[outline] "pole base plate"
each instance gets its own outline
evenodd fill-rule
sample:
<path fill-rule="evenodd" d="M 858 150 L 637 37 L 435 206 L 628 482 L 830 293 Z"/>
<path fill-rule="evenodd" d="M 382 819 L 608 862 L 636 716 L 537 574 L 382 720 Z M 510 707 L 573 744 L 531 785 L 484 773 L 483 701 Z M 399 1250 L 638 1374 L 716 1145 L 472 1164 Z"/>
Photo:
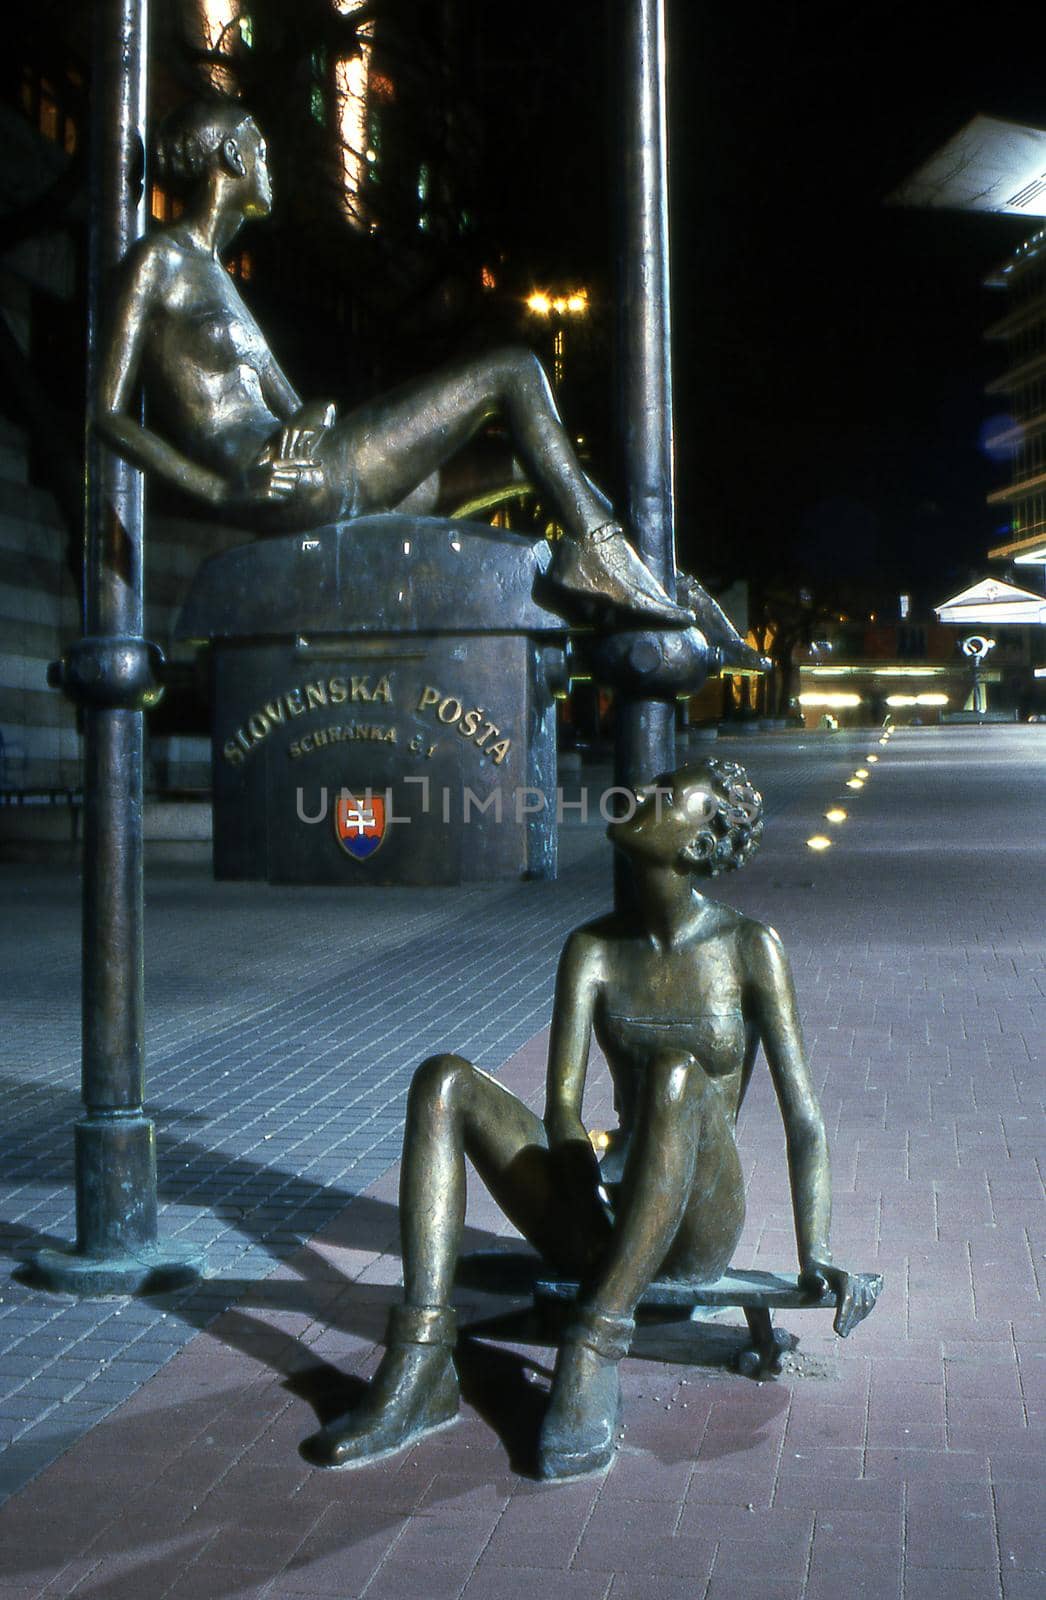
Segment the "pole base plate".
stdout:
<path fill-rule="evenodd" d="M 203 1258 L 187 1249 L 169 1244 L 159 1244 L 126 1254 L 106 1256 L 81 1253 L 74 1247 L 42 1248 L 20 1264 L 12 1274 L 18 1282 L 32 1288 L 90 1298 L 160 1294 L 190 1286 L 203 1275 Z"/>

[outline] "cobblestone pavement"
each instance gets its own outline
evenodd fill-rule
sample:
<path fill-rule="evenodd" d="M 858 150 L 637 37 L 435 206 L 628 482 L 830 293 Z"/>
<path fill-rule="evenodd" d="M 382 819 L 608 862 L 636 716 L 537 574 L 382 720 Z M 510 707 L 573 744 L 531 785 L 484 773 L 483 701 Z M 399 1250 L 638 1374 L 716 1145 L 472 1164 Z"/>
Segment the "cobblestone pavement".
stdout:
<path fill-rule="evenodd" d="M 843 1345 L 813 1312 L 783 1315 L 801 1341 L 782 1379 L 757 1386 L 724 1370 L 734 1316 L 697 1328 L 645 1327 L 625 1368 L 625 1448 L 605 1478 L 546 1488 L 526 1476 L 552 1356 L 522 1312 L 465 1290 L 463 1305 L 486 1329 L 461 1347 L 466 1404 L 462 1425 L 362 1474 L 312 1473 L 295 1449 L 317 1418 L 345 1406 L 372 1365 L 397 1276 L 395 1194 L 402 1101 L 413 1064 L 436 1046 L 462 1050 L 539 1104 L 552 969 L 565 930 L 607 904 L 609 864 L 597 821 L 564 829 L 565 872 L 555 886 L 343 894 L 212 884 L 201 871 L 159 870 L 149 877 L 149 1100 L 160 1134 L 162 1229 L 206 1248 L 212 1279 L 166 1300 L 75 1302 L 0 1283 L 0 1533 L 0 1600 L 48 1594 L 105 1597 L 410 1596 L 482 1600 L 540 1592 L 551 1600 L 817 1599 L 830 1593 L 898 1600 L 1037 1600 L 1046 1586 L 1042 1543 L 1041 1108 L 1032 1054 L 1042 1033 L 1042 826 L 1046 728 L 999 727 L 901 731 L 884 747 L 852 735 L 721 741 L 719 753 L 742 759 L 767 793 L 772 820 L 761 857 L 723 888 L 725 898 L 777 925 L 789 948 L 834 1149 L 836 1259 L 887 1275 L 877 1313 Z M 0 1154 L 0 1241 L 9 1254 L 72 1234 L 70 1125 L 78 1110 L 77 886 L 67 874 L 1 868 L 5 1113 Z M 779 1117 L 764 1077 L 756 1076 L 739 1140 L 751 1198 L 739 1263 L 787 1269 L 794 1256 Z M 504 1231 L 478 1185 L 469 1205 L 474 1245 Z M 595 1070 L 589 1119 L 606 1124 L 605 1090 Z M 833 834 L 834 848 L 815 856 L 804 842 L 815 831 Z M 844 787 L 859 762 L 871 773 L 862 791 Z M 838 827 L 822 819 L 832 801 L 850 812 Z"/>

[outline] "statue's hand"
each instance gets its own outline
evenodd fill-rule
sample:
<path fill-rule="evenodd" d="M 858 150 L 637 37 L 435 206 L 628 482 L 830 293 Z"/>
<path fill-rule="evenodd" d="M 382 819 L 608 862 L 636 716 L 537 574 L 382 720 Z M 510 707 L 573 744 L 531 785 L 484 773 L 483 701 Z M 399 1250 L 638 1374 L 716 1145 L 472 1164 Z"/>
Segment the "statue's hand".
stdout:
<path fill-rule="evenodd" d="M 835 1295 L 836 1309 L 833 1326 L 837 1335 L 845 1338 L 874 1308 L 882 1283 L 881 1276 L 877 1274 L 851 1273 L 833 1264 L 814 1261 L 808 1264 L 800 1275 L 799 1284 L 802 1289 L 822 1297 L 827 1291 Z"/>
<path fill-rule="evenodd" d="M 327 402 L 313 402 L 303 405 L 286 426 L 260 451 L 248 473 L 247 494 L 250 500 L 282 501 L 300 493 L 322 489 L 325 484 L 325 471 L 316 454 L 325 436 L 335 422 L 335 406 Z"/>
<path fill-rule="evenodd" d="M 248 499 L 270 501 L 284 501 L 296 494 L 312 489 L 321 489 L 326 481 L 322 467 L 305 456 L 274 455 L 268 459 L 261 458 L 253 465 L 248 478 Z"/>
<path fill-rule="evenodd" d="M 275 444 L 274 459 L 301 462 L 313 462 L 317 449 L 327 432 L 333 427 L 336 417 L 336 408 L 332 402 L 318 401 L 303 404 L 280 434 Z"/>

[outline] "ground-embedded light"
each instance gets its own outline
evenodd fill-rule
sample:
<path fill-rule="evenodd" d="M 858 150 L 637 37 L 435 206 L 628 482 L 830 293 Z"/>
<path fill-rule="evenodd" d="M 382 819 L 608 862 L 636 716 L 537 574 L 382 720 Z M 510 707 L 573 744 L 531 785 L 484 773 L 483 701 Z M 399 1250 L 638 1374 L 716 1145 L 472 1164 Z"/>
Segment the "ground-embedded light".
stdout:
<path fill-rule="evenodd" d="M 807 847 L 815 851 L 823 851 L 831 847 L 832 842 L 827 836 L 821 835 L 814 835 L 806 841 Z"/>
<path fill-rule="evenodd" d="M 863 780 L 856 777 L 847 780 L 847 787 L 856 790 L 862 789 L 864 785 Z"/>
<path fill-rule="evenodd" d="M 845 809 L 838 807 L 831 807 L 825 814 L 825 819 L 832 823 L 840 823 L 846 820 L 848 815 Z"/>

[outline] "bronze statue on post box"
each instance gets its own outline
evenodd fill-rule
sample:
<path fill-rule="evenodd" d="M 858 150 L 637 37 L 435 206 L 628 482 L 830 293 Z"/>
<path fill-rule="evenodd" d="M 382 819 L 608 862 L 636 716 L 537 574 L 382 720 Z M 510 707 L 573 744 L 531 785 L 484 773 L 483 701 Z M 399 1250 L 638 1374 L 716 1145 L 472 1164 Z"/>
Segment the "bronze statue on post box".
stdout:
<path fill-rule="evenodd" d="M 454 1054 L 431 1057 L 417 1071 L 408 1103 L 401 1185 L 404 1303 L 391 1313 L 386 1353 L 363 1404 L 306 1441 L 307 1458 L 329 1467 L 355 1467 L 394 1452 L 456 1418 L 458 1404 L 451 1291 L 464 1222 L 467 1157 L 508 1215 L 551 1267 L 581 1282 L 574 1313 L 562 1341 L 539 1445 L 539 1472 L 552 1480 L 601 1469 L 611 1460 L 620 1416 L 619 1362 L 630 1346 L 636 1309 L 654 1281 L 696 1290 L 719 1280 L 730 1264 L 744 1221 L 744 1185 L 734 1137 L 737 1116 L 762 1044 L 784 1120 L 800 1272 L 798 1286 L 812 1304 L 835 1304 L 835 1332 L 844 1337 L 871 1311 L 881 1283 L 877 1276 L 849 1273 L 833 1263 L 830 1251 L 830 1169 L 824 1123 L 808 1067 L 788 962 L 773 930 L 703 895 L 697 881 L 744 864 L 760 841 L 762 801 L 739 766 L 713 759 L 662 778 L 627 819 L 610 824 L 608 835 L 632 865 L 635 912 L 611 914 L 573 932 L 562 953 L 554 1003 L 543 1121 L 494 1080 Z M 580 1115 L 593 1029 L 609 1062 L 621 1126 L 615 1153 L 620 1183 L 601 1171 Z"/>
<path fill-rule="evenodd" d="M 439 468 L 490 419 L 502 419 L 531 479 L 547 496 L 567 534 L 557 545 L 549 577 L 566 596 L 602 616 L 641 616 L 678 628 L 696 620 L 725 665 L 758 666 L 758 658 L 699 585 L 679 606 L 640 560 L 607 501 L 584 474 L 557 411 L 545 374 L 532 353 L 515 347 L 459 362 L 341 418 L 327 401 L 302 403 L 220 260 L 243 221 L 270 214 L 272 195 L 265 141 L 254 121 L 239 102 L 193 101 L 170 116 L 159 134 L 158 161 L 162 178 L 187 196 L 185 213 L 138 244 L 125 265 L 93 420 L 105 440 L 127 459 L 206 502 L 218 515 L 260 533 L 288 533 L 379 511 L 427 511 L 434 502 Z M 139 378 L 144 379 L 150 414 L 147 428 L 132 415 L 131 404 Z"/>

